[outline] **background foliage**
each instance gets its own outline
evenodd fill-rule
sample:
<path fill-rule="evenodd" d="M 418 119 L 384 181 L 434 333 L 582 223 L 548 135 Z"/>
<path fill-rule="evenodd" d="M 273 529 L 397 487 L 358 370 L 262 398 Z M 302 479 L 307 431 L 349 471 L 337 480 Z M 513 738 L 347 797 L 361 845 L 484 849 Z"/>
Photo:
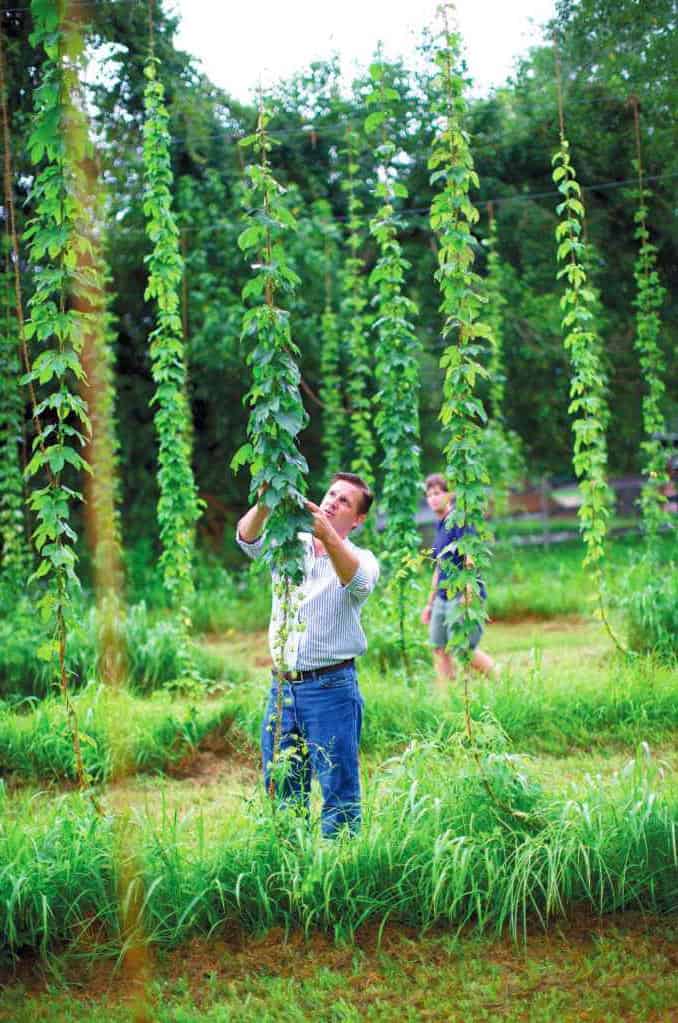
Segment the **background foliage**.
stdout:
<path fill-rule="evenodd" d="M 649 188 L 647 225 L 667 294 L 659 343 L 667 361 L 667 381 L 676 378 L 678 232 L 672 214 L 678 158 L 669 127 L 678 96 L 672 56 L 671 0 L 655 0 L 641 7 L 630 0 L 612 6 L 602 0 L 581 0 L 557 5 L 568 134 L 586 200 L 588 237 L 601 255 L 594 274 L 600 291 L 604 343 L 609 359 L 609 467 L 612 474 L 639 471 L 642 384 L 634 342 L 634 209 L 620 183 L 633 178 L 634 140 L 629 94 L 638 97 L 645 134 L 644 169 Z M 198 489 L 208 508 L 198 529 L 216 543 L 247 500 L 245 478 L 228 470 L 231 454 L 246 438 L 240 292 L 249 274 L 238 248 L 243 167 L 237 140 L 253 131 L 257 111 L 218 90 L 173 43 L 175 20 L 156 2 L 154 19 L 155 51 L 169 114 L 176 211 L 186 269 L 181 312 L 186 335 L 191 410 L 197 442 L 194 465 Z M 480 184 L 472 200 L 481 211 L 493 199 L 506 302 L 502 325 L 506 379 L 503 421 L 521 437 L 531 472 L 571 476 L 566 356 L 562 348 L 552 238 L 556 222 L 549 159 L 558 126 L 552 50 L 538 47 L 520 63 L 512 80 L 489 96 L 469 101 L 467 127 Z M 87 42 L 92 58 L 107 68 L 90 86 L 102 171 L 109 185 L 109 253 L 118 332 L 116 368 L 124 534 L 130 542 L 145 532 L 157 501 L 156 450 L 150 401 L 153 389 L 147 341 L 154 320 L 146 290 L 141 138 L 147 30 L 144 4 L 104 2 L 88 7 Z M 364 123 L 369 82 L 359 77 L 349 92 L 336 89 L 336 63 L 328 60 L 279 85 L 272 99 L 272 168 L 301 227 L 288 244 L 288 264 L 305 282 L 289 301 L 303 384 L 317 395 L 321 385 L 321 321 L 325 300 L 325 242 L 321 232 L 304 229 L 317 199 L 325 200 L 338 223 L 346 224 L 349 201 L 340 151 L 346 145 L 346 129 Z M 442 464 L 442 442 L 436 420 L 442 397 L 438 361 L 443 349 L 434 272 L 436 260 L 427 214 L 433 193 L 425 163 L 432 139 L 428 74 L 397 65 L 391 70 L 398 124 L 397 155 L 399 179 L 407 189 L 400 240 L 408 263 L 407 293 L 420 309 L 415 328 L 420 342 L 422 469 L 433 470 Z M 30 42 L 31 12 L 4 0 L 2 18 L 7 54 L 8 96 L 17 166 L 19 229 L 35 214 L 26 199 L 33 178 L 27 143 L 32 96 L 40 80 L 45 55 Z M 306 399 L 309 422 L 299 440 L 309 461 L 311 494 L 324 478 L 321 408 Z M 363 145 L 355 154 L 355 191 L 365 222 L 374 215 L 375 155 Z M 378 258 L 374 242 L 365 238 L 359 254 L 369 272 Z M 670 429 L 676 422 L 676 397 L 669 392 L 662 402 Z M 479 242 L 489 234 L 485 215 L 473 231 Z M 486 248 L 479 246 L 476 267 L 486 274 Z M 26 269 L 24 285 L 29 296 L 36 284 Z M 332 282 L 334 296 L 341 293 L 340 280 Z"/>

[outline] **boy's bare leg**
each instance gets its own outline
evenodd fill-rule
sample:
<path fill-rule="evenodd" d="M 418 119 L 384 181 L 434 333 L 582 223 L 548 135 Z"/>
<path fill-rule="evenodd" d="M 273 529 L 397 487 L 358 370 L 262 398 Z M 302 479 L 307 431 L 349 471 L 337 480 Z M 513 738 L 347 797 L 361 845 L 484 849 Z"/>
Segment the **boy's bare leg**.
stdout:
<path fill-rule="evenodd" d="M 498 673 L 497 665 L 492 657 L 476 647 L 471 660 L 471 666 L 477 671 L 488 676 L 495 677 Z"/>
<path fill-rule="evenodd" d="M 442 648 L 435 648 L 433 652 L 433 656 L 436 675 L 436 685 L 438 690 L 443 694 L 447 693 L 448 689 L 448 683 L 456 676 L 456 666 L 453 658 L 449 652 Z"/>

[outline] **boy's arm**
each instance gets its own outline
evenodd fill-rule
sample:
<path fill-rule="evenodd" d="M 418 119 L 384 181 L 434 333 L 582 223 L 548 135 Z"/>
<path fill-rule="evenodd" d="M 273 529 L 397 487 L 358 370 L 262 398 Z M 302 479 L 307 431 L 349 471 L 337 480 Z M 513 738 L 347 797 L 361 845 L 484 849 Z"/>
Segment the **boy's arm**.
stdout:
<path fill-rule="evenodd" d="M 430 620 L 432 607 L 438 588 L 439 570 L 439 565 L 434 566 L 429 597 L 426 605 L 422 612 L 421 618 L 424 624 L 428 624 Z"/>

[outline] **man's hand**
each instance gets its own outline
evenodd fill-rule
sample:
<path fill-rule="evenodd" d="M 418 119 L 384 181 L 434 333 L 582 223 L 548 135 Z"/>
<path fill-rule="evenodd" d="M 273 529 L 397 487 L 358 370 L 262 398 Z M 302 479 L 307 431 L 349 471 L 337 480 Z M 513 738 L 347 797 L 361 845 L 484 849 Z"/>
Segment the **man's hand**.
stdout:
<path fill-rule="evenodd" d="M 422 611 L 421 616 L 421 620 L 424 625 L 428 625 L 430 623 L 432 612 L 431 604 L 427 604 Z"/>
<path fill-rule="evenodd" d="M 305 504 L 307 509 L 311 514 L 313 521 L 313 533 L 323 543 L 337 535 L 330 520 L 320 507 L 306 499 Z"/>

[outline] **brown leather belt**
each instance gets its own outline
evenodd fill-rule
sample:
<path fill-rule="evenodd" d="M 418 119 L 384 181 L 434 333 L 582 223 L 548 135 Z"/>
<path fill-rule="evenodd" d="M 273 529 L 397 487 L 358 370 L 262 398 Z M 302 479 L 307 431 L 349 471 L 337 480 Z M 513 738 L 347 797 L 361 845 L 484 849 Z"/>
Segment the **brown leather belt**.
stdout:
<path fill-rule="evenodd" d="M 340 662 L 315 669 L 305 670 L 299 670 L 288 672 L 278 672 L 273 669 L 273 674 L 275 678 L 279 678 L 290 683 L 298 683 L 314 679 L 317 677 L 354 665 L 354 658 L 350 658 Z"/>

